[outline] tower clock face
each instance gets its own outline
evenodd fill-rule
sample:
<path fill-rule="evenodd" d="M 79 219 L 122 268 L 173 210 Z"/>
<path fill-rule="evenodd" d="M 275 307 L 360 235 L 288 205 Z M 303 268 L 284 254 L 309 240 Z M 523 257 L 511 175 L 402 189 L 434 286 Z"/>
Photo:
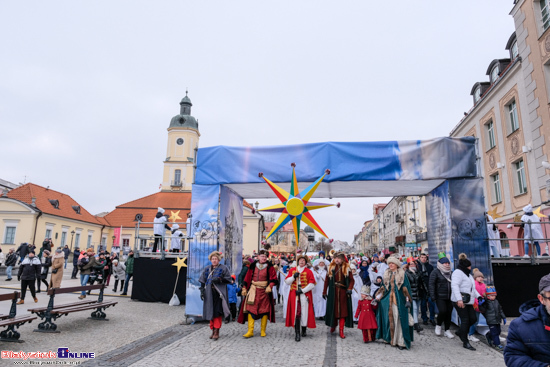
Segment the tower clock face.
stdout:
<path fill-rule="evenodd" d="M 178 138 L 176 142 L 178 146 L 179 145 L 181 145 L 185 142 L 184 141 L 182 138 Z"/>

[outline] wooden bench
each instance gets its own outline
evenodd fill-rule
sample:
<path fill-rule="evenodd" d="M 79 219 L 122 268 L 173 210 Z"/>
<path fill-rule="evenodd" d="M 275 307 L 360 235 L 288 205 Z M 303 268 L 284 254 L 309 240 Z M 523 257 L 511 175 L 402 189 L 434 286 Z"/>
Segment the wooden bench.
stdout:
<path fill-rule="evenodd" d="M 0 327 L 8 326 L 7 328 L 0 332 L 0 341 L 13 342 L 24 342 L 18 338 L 20 338 L 20 333 L 14 329 L 26 323 L 36 319 L 38 317 L 32 315 L 16 316 L 16 309 L 17 301 L 20 297 L 20 292 L 16 292 L 18 291 L 8 294 L 4 294 L 0 295 L 0 301 L 4 301 L 11 300 L 12 304 L 9 315 L 0 315 Z"/>
<path fill-rule="evenodd" d="M 97 285 L 61 288 L 53 288 L 47 291 L 50 297 L 49 302 L 47 307 L 28 309 L 29 312 L 37 315 L 43 320 L 34 331 L 39 332 L 58 333 L 57 326 L 54 322 L 57 318 L 70 313 L 95 309 L 89 318 L 94 320 L 107 321 L 104 311 L 107 307 L 115 306 L 118 302 L 111 301 L 105 302 L 103 300 L 104 284 Z M 56 294 L 79 292 L 84 291 L 93 290 L 100 289 L 98 300 L 91 300 L 59 305 L 54 305 L 54 299 Z"/>

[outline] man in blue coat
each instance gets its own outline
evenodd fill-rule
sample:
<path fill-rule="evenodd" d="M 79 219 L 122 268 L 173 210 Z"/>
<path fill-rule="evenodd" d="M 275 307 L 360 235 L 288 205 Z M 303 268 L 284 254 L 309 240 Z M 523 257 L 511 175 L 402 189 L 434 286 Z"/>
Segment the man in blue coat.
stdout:
<path fill-rule="evenodd" d="M 539 283 L 539 289 L 538 300 L 530 301 L 524 304 L 520 308 L 521 316 L 512 322 L 510 326 L 507 340 L 507 344 L 504 351 L 504 355 L 506 366 L 511 367 L 545 367 L 550 365 L 550 273 L 541 279 Z"/>

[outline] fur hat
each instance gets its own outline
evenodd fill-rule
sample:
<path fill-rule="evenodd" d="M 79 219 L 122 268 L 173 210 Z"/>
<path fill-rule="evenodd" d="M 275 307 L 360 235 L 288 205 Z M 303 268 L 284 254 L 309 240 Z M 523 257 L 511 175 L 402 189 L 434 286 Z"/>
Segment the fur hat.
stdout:
<path fill-rule="evenodd" d="M 465 253 L 461 253 L 459 256 L 459 265 L 460 265 L 467 268 L 467 267 L 471 266 L 471 261 L 468 259 L 466 254 Z"/>
<path fill-rule="evenodd" d="M 299 254 L 301 255 L 298 255 L 296 263 L 299 264 L 299 260 L 303 258 L 305 261 L 307 266 L 307 263 L 308 265 L 310 261 L 309 257 L 304 254 Z"/>
<path fill-rule="evenodd" d="M 386 261 L 388 265 L 392 263 L 398 266 L 399 267 L 401 266 L 401 262 L 400 261 L 397 257 L 393 256 L 391 256 L 387 258 Z"/>
<path fill-rule="evenodd" d="M 482 272 L 477 268 L 476 268 L 472 270 L 473 274 L 473 278 L 475 279 L 479 277 L 485 278 L 484 277 L 484 276 Z"/>
<path fill-rule="evenodd" d="M 215 256 L 218 257 L 219 260 L 221 260 L 223 256 L 222 255 L 221 253 L 217 251 L 213 251 L 208 257 L 208 260 L 211 261 L 211 258 Z"/>
<path fill-rule="evenodd" d="M 269 251 L 265 249 L 261 249 L 258 253 L 258 257 L 260 255 L 265 255 L 269 257 Z"/>
<path fill-rule="evenodd" d="M 165 210 L 163 208 L 159 207 L 158 208 L 158 212 L 161 212 L 159 213 L 164 214 Z"/>
<path fill-rule="evenodd" d="M 334 254 L 334 258 L 341 257 L 344 261 L 348 262 L 348 260 L 345 254 L 343 253 L 345 252 L 338 252 Z"/>
<path fill-rule="evenodd" d="M 48 250 L 44 250 L 43 253 L 47 255 L 50 255 L 52 253 Z"/>
<path fill-rule="evenodd" d="M 370 295 L 370 290 L 371 292 L 370 286 L 366 285 L 363 285 L 361 288 L 361 294 Z"/>

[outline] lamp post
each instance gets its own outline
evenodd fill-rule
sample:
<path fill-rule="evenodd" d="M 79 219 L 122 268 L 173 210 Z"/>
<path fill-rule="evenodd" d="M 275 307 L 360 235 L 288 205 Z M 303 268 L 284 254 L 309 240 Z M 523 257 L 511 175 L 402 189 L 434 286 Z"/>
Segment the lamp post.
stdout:
<path fill-rule="evenodd" d="M 73 229 L 71 232 L 71 244 L 70 249 L 72 252 L 73 240 L 75 232 Z"/>

